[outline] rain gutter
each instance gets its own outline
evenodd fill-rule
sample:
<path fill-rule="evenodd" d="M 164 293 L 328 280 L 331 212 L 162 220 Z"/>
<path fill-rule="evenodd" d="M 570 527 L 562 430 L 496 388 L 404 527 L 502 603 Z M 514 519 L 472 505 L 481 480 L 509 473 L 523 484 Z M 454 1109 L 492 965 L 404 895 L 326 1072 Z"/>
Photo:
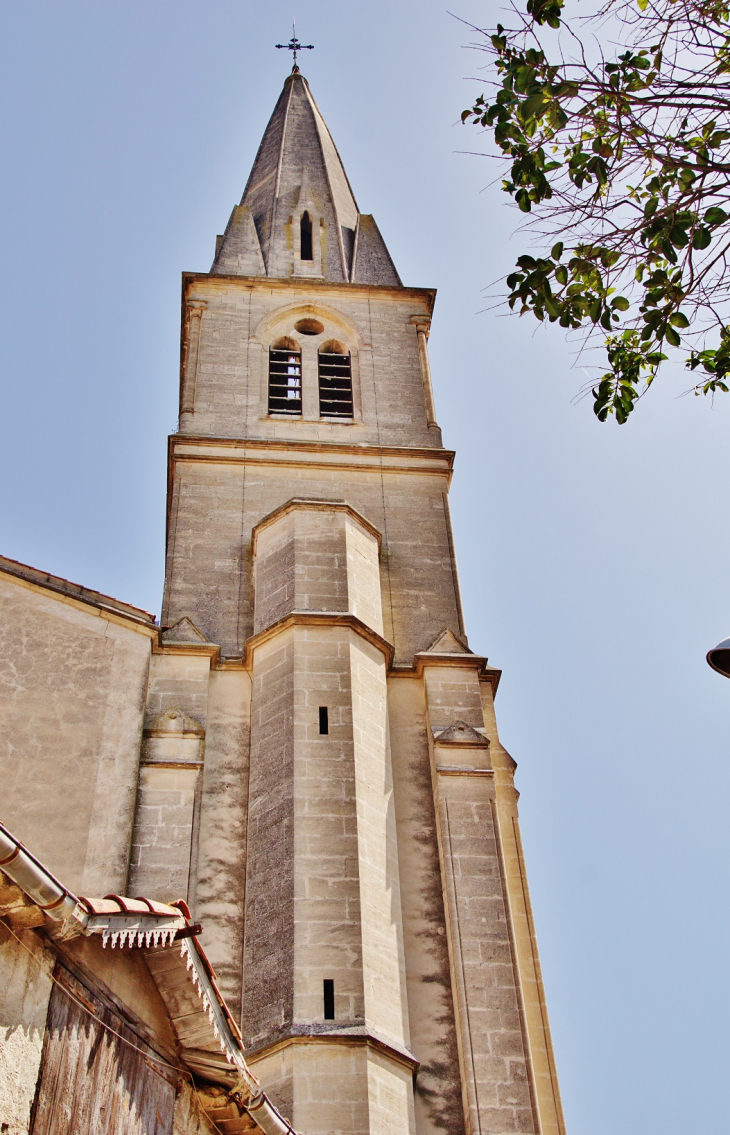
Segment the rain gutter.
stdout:
<path fill-rule="evenodd" d="M 90 916 L 76 896 L 66 888 L 0 823 L 0 869 L 53 921 L 70 924 L 71 934 L 85 933 Z"/>

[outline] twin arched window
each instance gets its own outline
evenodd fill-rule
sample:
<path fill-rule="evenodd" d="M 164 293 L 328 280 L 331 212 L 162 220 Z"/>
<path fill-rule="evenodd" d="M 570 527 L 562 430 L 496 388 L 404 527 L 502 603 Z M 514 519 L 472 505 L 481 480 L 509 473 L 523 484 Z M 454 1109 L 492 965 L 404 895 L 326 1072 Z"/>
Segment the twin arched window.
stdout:
<path fill-rule="evenodd" d="M 317 355 L 318 371 L 319 417 L 334 419 L 353 419 L 353 398 L 351 356 L 346 346 L 336 340 L 329 340 L 320 347 Z M 274 342 L 269 350 L 268 414 L 283 414 L 302 417 L 302 355 L 300 345 L 291 337 L 282 337 Z"/>

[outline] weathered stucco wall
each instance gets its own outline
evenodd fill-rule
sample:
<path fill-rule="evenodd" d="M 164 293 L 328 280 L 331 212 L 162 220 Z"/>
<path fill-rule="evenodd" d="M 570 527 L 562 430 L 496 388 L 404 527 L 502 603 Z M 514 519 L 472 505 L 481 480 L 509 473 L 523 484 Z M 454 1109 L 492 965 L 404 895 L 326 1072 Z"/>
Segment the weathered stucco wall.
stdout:
<path fill-rule="evenodd" d="M 151 639 L 151 634 L 105 616 L 98 609 L 24 584 L 3 572 L 0 576 L 0 764 L 3 787 L 3 816 L 15 833 L 68 886 L 79 893 L 98 894 L 125 890 Z"/>
<path fill-rule="evenodd" d="M 27 1135 L 40 1065 L 47 1010 L 52 987 L 51 975 L 55 962 L 55 956 L 32 931 L 17 931 L 20 942 L 0 923 L 0 1061 L 0 1130 L 7 1135 Z"/>

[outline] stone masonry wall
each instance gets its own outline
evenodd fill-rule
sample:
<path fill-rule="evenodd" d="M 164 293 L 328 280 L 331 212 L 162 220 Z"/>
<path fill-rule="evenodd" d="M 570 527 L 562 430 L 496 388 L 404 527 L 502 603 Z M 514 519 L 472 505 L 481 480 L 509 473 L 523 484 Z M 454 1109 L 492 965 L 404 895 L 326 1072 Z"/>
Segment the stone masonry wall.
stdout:
<path fill-rule="evenodd" d="M 446 888 L 449 898 L 450 932 L 458 984 L 463 991 L 464 1002 L 456 1007 L 462 1018 L 462 1057 L 466 1070 L 469 1121 L 471 1129 L 501 1135 L 519 1132 L 531 1135 L 535 1130 L 514 963 L 492 807 L 493 783 L 485 777 L 439 776 L 439 803 Z"/>
<path fill-rule="evenodd" d="M 416 1125 L 419 1135 L 465 1135 L 462 1093 L 443 896 L 427 730 L 427 711 L 423 678 L 397 676 L 388 680 L 388 710 L 393 767 L 395 819 L 398 835 L 399 869 L 411 1048 L 420 1063 L 414 1085 Z"/>
<path fill-rule="evenodd" d="M 242 988 L 246 862 L 251 685 L 250 674 L 241 670 L 211 672 L 204 763 L 202 775 L 195 903 L 191 913 L 205 925 L 205 950 L 216 972 L 219 985 L 236 1019 L 240 1021 Z"/>
<path fill-rule="evenodd" d="M 372 1132 L 414 1129 L 409 1057 L 372 1055 L 365 1036 L 374 1036 L 403 1052 L 409 1041 L 396 837 L 387 720 L 385 657 L 382 650 L 337 617 L 358 608 L 380 627 L 377 538 L 343 507 L 300 501 L 268 520 L 256 535 L 256 626 L 264 626 L 286 613 L 269 582 L 271 563 L 285 563 L 295 585 L 284 588 L 296 610 L 331 611 L 331 622 L 299 615 L 296 623 L 259 638 L 253 649 L 253 723 L 251 755 L 244 1016 L 254 1061 L 259 1050 L 268 1088 L 291 1100 L 294 1124 L 310 1132 L 351 1129 Z M 323 982 L 334 984 L 334 1018 L 325 1017 Z M 338 1084 L 331 1073 L 342 1067 L 357 1062 L 359 1073 Z M 267 1001 L 249 1011 L 247 989 L 255 1000 L 263 983 Z M 356 1037 L 360 1051 L 346 1053 L 338 1037 Z M 274 1045 L 286 1045 L 286 1056 L 263 1055 Z M 275 967 L 260 954 L 266 935 Z M 327 729 L 320 725 L 320 707 L 327 708 Z M 288 761 L 287 745 L 293 744 L 293 762 Z M 293 949 L 281 949 L 293 934 Z M 280 923 L 274 927 L 273 898 Z M 288 881 L 293 868 L 293 897 Z"/>
<path fill-rule="evenodd" d="M 355 781 L 357 800 L 357 825 L 365 1014 L 365 1023 L 370 1030 L 400 1046 L 408 1046 L 410 1042 L 406 988 L 400 889 L 393 794 L 393 781 L 387 723 L 387 697 L 385 660 L 380 650 L 351 632 L 350 655 Z"/>
<path fill-rule="evenodd" d="M 430 293 L 404 289 L 396 291 L 374 288 L 316 286 L 316 298 L 311 284 L 196 277 L 188 285 L 189 302 L 204 304 L 197 349 L 188 353 L 188 367 L 195 367 L 195 375 L 186 374 L 186 389 L 195 388 L 194 411 L 182 414 L 182 433 L 227 437 L 281 438 L 390 445 L 440 446 L 440 432 L 427 424 L 417 333 L 412 317 L 429 320 Z M 334 337 L 352 352 L 358 377 L 356 395 L 359 411 L 354 421 L 326 421 L 318 418 L 318 399 L 311 399 L 314 417 L 287 420 L 268 416 L 268 347 L 283 335 L 292 338 L 315 358 L 318 347 Z M 299 319 L 315 316 L 323 325 L 322 334 L 303 336 L 294 327 Z M 316 366 L 305 367 L 316 383 Z"/>
<path fill-rule="evenodd" d="M 318 1030 L 365 1023 L 360 881 L 361 866 L 356 809 L 356 775 L 353 750 L 352 676 L 350 670 L 350 630 L 344 627 L 299 627 L 294 629 L 294 764 L 295 982 L 295 1023 Z M 335 1022 L 323 1022 L 323 980 L 334 980 Z M 319 731 L 319 709 L 321 705 L 328 707 L 329 733 L 323 736 Z"/>
<path fill-rule="evenodd" d="M 242 467 L 233 463 L 181 462 L 172 517 L 173 532 L 168 549 L 168 578 L 163 623 L 170 625 L 185 614 L 229 657 L 240 653 L 244 641 L 254 633 L 250 532 L 262 519 L 294 497 L 345 500 L 381 532 L 380 580 L 384 635 L 396 648 L 396 661 L 410 664 L 416 651 L 425 649 L 446 626 L 459 633 L 459 614 L 444 496 L 448 481 L 442 476 L 353 469 L 330 471 L 305 465 L 295 468 L 270 463 Z M 288 602 L 281 594 L 277 612 Z M 284 572 L 287 553 L 281 552 Z"/>
<path fill-rule="evenodd" d="M 429 717 L 440 863 L 443 888 L 467 1130 L 488 1132 L 493 1135 L 521 1132 L 530 1135 L 537 1130 L 528 1058 L 506 880 L 497 827 L 494 772 L 486 739 L 478 667 L 467 655 L 457 654 L 448 666 L 436 658 L 426 664 L 424 673 Z M 458 721 L 466 724 L 462 734 L 449 728 Z M 448 740 L 441 738 L 444 729 L 449 729 Z"/>
<path fill-rule="evenodd" d="M 255 651 L 251 700 L 251 755 L 248 807 L 245 900 L 245 933 L 243 979 L 243 1033 L 245 1043 L 255 1043 L 281 1031 L 291 1023 L 293 1012 L 294 947 L 293 903 L 294 899 L 294 859 L 293 782 L 294 638 L 291 630 L 263 644 Z"/>

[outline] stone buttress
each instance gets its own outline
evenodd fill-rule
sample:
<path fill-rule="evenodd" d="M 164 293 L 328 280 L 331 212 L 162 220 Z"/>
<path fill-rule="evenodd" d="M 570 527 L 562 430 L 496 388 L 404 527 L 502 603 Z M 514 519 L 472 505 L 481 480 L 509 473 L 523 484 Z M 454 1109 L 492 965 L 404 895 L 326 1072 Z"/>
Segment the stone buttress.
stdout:
<path fill-rule="evenodd" d="M 447 501 L 454 453 L 443 448 L 434 408 L 427 345 L 435 292 L 403 286 L 373 218 L 360 213 L 336 149 L 304 79 L 296 70 L 287 81 L 261 144 L 242 201 L 234 209 L 209 273 L 185 273 L 179 432 L 170 438 L 167 561 L 161 643 L 152 656 L 128 892 L 167 897 L 176 887 L 206 927 L 205 946 L 229 1003 L 238 1007 L 250 1066 L 301 1135 L 561 1134 L 564 1130 L 519 836 L 512 761 L 500 744 L 492 705 L 499 674 L 467 647 Z"/>

